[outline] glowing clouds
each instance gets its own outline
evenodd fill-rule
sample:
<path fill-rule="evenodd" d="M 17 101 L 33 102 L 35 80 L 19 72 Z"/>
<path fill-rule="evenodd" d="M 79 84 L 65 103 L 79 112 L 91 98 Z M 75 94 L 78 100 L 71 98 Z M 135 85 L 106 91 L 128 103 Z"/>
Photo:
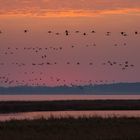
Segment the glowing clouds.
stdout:
<path fill-rule="evenodd" d="M 123 1 L 119 0 L 112 1 L 112 0 L 75 0 L 49 0 L 11 0 L 3 1 L 5 0 L 0 0 L 1 5 L 0 6 L 0 16 L 13 16 L 20 15 L 24 16 L 43 17 L 78 17 L 76 16 L 82 17 L 80 16 L 87 17 L 85 16 L 89 17 L 101 15 L 106 14 L 140 14 L 140 2 L 139 0 L 135 0 L 131 1 L 132 0 L 127 0 Z"/>

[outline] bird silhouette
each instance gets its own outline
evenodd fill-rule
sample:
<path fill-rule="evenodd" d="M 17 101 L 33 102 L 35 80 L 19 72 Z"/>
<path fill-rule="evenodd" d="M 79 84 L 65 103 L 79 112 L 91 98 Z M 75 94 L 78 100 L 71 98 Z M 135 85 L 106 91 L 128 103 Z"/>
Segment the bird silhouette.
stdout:
<path fill-rule="evenodd" d="M 53 31 L 48 31 L 49 34 L 53 33 L 51 32 Z"/>
<path fill-rule="evenodd" d="M 92 33 L 96 33 L 93 29 L 91 32 Z"/>
<path fill-rule="evenodd" d="M 138 31 L 135 31 L 135 35 L 139 34 L 138 33 Z"/>
<path fill-rule="evenodd" d="M 68 30 L 65 31 L 66 36 L 70 35 L 69 34 Z"/>
<path fill-rule="evenodd" d="M 81 31 L 75 31 L 75 33 L 79 33 Z"/>
<path fill-rule="evenodd" d="M 57 32 L 56 35 L 60 35 L 61 34 Z"/>
<path fill-rule="evenodd" d="M 24 33 L 30 32 L 26 29 L 25 28 Z"/>
<path fill-rule="evenodd" d="M 106 35 L 106 36 L 110 36 L 111 34 L 111 32 L 107 32 Z"/>

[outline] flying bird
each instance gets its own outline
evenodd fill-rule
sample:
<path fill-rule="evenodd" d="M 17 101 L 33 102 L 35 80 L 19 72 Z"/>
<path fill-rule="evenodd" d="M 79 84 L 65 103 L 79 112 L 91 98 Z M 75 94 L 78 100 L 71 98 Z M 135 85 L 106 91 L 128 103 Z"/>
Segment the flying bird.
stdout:
<path fill-rule="evenodd" d="M 65 31 L 66 36 L 70 35 L 69 34 L 68 30 Z"/>
<path fill-rule="evenodd" d="M 24 33 L 27 33 L 29 31 L 26 29 L 25 28 Z"/>

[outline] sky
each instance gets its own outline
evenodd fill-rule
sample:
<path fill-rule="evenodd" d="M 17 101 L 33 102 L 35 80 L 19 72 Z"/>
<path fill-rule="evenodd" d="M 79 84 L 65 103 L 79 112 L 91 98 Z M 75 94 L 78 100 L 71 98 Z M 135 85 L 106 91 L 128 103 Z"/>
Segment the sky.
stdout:
<path fill-rule="evenodd" d="M 55 86 L 64 84 L 69 85 L 75 84 L 77 85 L 90 84 L 88 83 L 96 84 L 120 82 L 140 82 L 139 72 L 140 70 L 139 58 L 140 46 L 140 0 L 60 0 L 0 0 L 0 79 L 0 86 L 31 85 L 42 85 Z M 65 33 L 67 29 L 69 33 L 67 37 Z M 124 31 L 125 37 L 120 33 Z M 32 62 L 37 65 L 33 67 Z M 53 31 L 49 35 L 48 31 Z M 39 66 L 42 62 L 44 66 Z M 27 29 L 27 33 L 23 32 Z M 95 34 L 91 32 L 95 30 Z M 107 36 L 107 32 L 109 32 L 109 36 Z M 19 66 L 24 63 L 24 66 Z M 45 64 L 50 62 L 50 65 Z M 127 68 L 123 69 L 125 65 Z M 77 34 L 76 31 L 80 31 Z M 41 50 L 37 49 L 41 48 Z"/>
<path fill-rule="evenodd" d="M 8 16 L 11 15 L 23 15 L 27 16 L 44 17 L 53 17 L 51 16 L 57 17 L 72 16 L 70 17 L 77 16 L 97 16 L 101 14 L 138 14 L 139 16 L 140 8 L 140 1 L 138 0 L 124 0 L 126 1 L 118 0 L 60 0 L 62 1 L 56 0 L 0 0 L 0 15 Z"/>

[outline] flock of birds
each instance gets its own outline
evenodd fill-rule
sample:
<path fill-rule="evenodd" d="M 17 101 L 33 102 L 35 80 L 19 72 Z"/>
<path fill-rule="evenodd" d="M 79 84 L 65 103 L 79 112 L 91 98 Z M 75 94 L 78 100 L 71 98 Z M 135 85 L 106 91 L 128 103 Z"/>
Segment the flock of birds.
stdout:
<path fill-rule="evenodd" d="M 59 63 L 57 62 L 43 62 L 39 63 L 35 62 L 28 63 L 20 62 L 11 62 L 13 63 L 0 62 L 0 66 L 4 66 L 13 65 L 14 67 L 18 66 L 16 67 L 23 67 L 30 66 L 39 67 L 48 66 L 59 65 Z M 134 66 L 134 64 L 132 64 L 127 61 L 122 62 L 112 61 L 109 60 L 109 61 L 101 63 L 102 66 L 109 66 L 113 67 L 116 66 L 123 70 L 125 70 L 129 68 L 133 68 Z M 62 65 L 66 64 L 64 65 L 79 66 L 83 64 L 85 66 L 94 66 L 95 68 L 94 62 L 90 62 L 92 61 L 86 63 L 86 64 L 79 61 L 73 62 L 67 61 Z"/>
<path fill-rule="evenodd" d="M 20 80 L 14 80 L 10 78 L 10 74 L 9 73 L 6 75 L 0 75 L 0 84 L 4 84 L 4 85 L 6 84 L 10 86 L 14 85 L 23 86 L 47 86 L 47 84 L 45 80 L 44 79 L 44 73 L 42 72 L 40 72 L 40 77 L 33 78 L 35 77 L 33 76 L 32 78 L 28 78 L 28 80 L 22 80 L 24 79 Z M 95 84 L 113 83 L 117 82 L 114 80 L 108 81 L 110 80 L 82 80 L 76 79 L 72 82 L 70 82 L 67 80 L 63 79 L 59 77 L 55 77 L 51 76 L 50 77 L 46 77 L 46 79 L 53 83 L 56 83 L 56 85 L 63 86 L 76 86 L 87 85 L 92 87 Z M 26 76 L 28 74 L 32 75 L 36 73 L 34 72 L 25 72 Z"/>
<path fill-rule="evenodd" d="M 54 47 L 50 46 L 52 47 L 25 47 L 23 48 L 19 47 L 21 48 L 13 47 L 8 47 L 7 50 L 3 51 L 2 52 L 0 47 L 0 55 L 12 55 L 16 54 L 18 50 L 20 50 L 24 51 L 29 52 L 29 51 L 37 54 L 38 53 L 42 54 L 40 53 L 44 52 L 42 53 L 47 52 L 48 52 L 48 50 L 58 51 L 56 52 L 60 51 L 64 51 L 63 50 L 67 48 L 65 47 Z M 85 45 L 85 47 L 94 47 L 98 45 L 96 43 L 93 43 Z M 78 47 L 75 45 L 71 45 L 69 48 L 73 49 Z M 46 55 L 43 55 L 40 57 L 45 58 L 46 58 Z M 125 46 L 128 44 L 124 43 L 121 45 Z M 118 44 L 113 44 L 114 46 L 118 46 Z"/>
<path fill-rule="evenodd" d="M 2 57 L 10 55 L 18 54 L 18 51 L 22 52 L 23 54 L 24 50 L 26 55 L 28 50 L 30 56 L 31 53 L 32 55 L 32 51 L 29 50 L 32 50 L 36 52 L 36 53 L 35 57 L 39 56 L 40 62 L 35 62 L 34 60 L 31 62 L 17 62 L 19 61 L 15 62 L 1 62 L 0 60 L 0 66 L 6 66 L 11 65 L 19 67 L 33 66 L 35 67 L 39 66 L 43 67 L 44 66 L 48 66 L 59 65 L 61 63 L 62 65 L 62 62 L 58 60 L 53 62 L 54 61 L 48 61 L 49 59 L 49 55 L 45 52 L 46 48 L 31 48 L 33 47 L 25 48 L 27 47 L 21 48 L 12 48 L 8 47 L 5 51 L 5 47 L 4 50 L 0 50 L 0 57 L 2 54 Z M 116 61 L 109 60 L 106 62 L 101 62 L 101 65 L 104 66 L 112 66 L 110 67 L 116 66 L 122 69 L 123 70 L 125 70 L 129 68 L 133 68 L 134 66 L 134 64 L 129 63 L 131 62 L 125 61 L 120 62 Z M 94 63 L 95 62 L 90 60 L 90 61 L 86 63 L 84 61 L 84 63 L 80 61 L 77 61 L 73 62 L 69 60 L 70 61 L 67 61 L 63 62 L 63 65 L 79 66 L 81 65 L 88 66 L 92 66 L 96 67 Z"/>
<path fill-rule="evenodd" d="M 9 85 L 27 85 L 38 86 L 43 85 L 41 86 L 46 86 L 47 84 L 44 79 L 45 75 L 45 73 L 43 71 L 39 73 L 37 78 L 34 78 L 36 74 L 35 68 L 39 68 L 41 70 L 42 67 L 57 65 L 58 65 L 62 62 L 59 62 L 59 60 L 52 62 L 53 61 L 49 61 L 49 56 L 46 51 L 50 50 L 59 51 L 64 51 L 62 50 L 66 48 L 64 47 L 22 47 L 24 48 L 18 47 L 8 47 L 3 50 L 0 47 L 0 57 L 5 57 L 5 55 L 7 59 L 7 56 L 12 55 L 16 56 L 17 53 L 18 55 L 18 51 L 28 53 L 26 52 L 32 53 L 34 52 L 37 58 L 37 56 L 39 56 L 40 62 L 33 62 L 34 60 L 31 62 L 21 62 L 17 61 L 13 62 L 1 62 L 1 59 L 0 62 L 0 68 L 2 67 L 6 67 L 9 65 L 13 65 L 15 69 L 16 67 L 20 68 L 21 67 L 27 67 L 32 66 L 33 71 L 31 72 L 26 71 L 26 69 L 25 70 L 22 74 L 23 74 L 23 77 L 33 77 L 25 80 L 17 80 L 9 78 L 12 77 L 10 73 L 9 73 L 6 75 L 2 75 L 2 72 L 0 75 L 0 84 Z M 82 85 L 83 83 L 89 85 L 95 84 L 99 84 L 115 82 L 115 80 L 110 81 L 106 80 L 92 80 L 92 79 L 85 81 L 87 80 L 74 80 L 73 83 L 69 83 L 69 84 L 67 80 L 61 78 L 55 77 L 50 76 L 50 77 L 45 78 L 52 82 L 58 83 L 58 85 L 71 85 L 72 86 L 77 84 L 78 85 Z M 113 67 L 121 69 L 123 71 L 130 69 L 135 67 L 135 65 L 131 63 L 127 60 L 121 61 L 123 62 L 118 61 L 106 60 L 108 61 L 101 62 L 100 65 L 104 67 Z M 85 64 L 86 63 L 81 61 L 77 61 L 65 60 L 67 61 L 63 62 L 63 65 L 68 65 L 72 67 L 75 66 L 80 66 L 82 65 L 86 67 L 90 66 L 97 67 L 94 62 L 95 61 L 89 61 Z M 84 36 L 88 36 L 89 32 L 81 32 L 78 30 L 74 32 L 77 34 L 80 33 Z M 49 34 L 61 35 L 61 33 L 59 32 L 54 32 L 50 30 L 48 33 Z M 126 32 L 122 32 L 124 31 L 120 32 L 120 35 L 125 37 L 130 35 Z M 71 35 L 71 31 L 65 30 L 64 32 L 65 36 L 67 36 Z M 98 44 L 94 43 L 90 45 L 89 44 L 85 45 L 85 47 L 89 47 L 92 46 L 96 47 L 97 45 Z M 26 29 L 22 32 L 26 34 L 30 32 L 30 30 Z M 133 35 L 140 35 L 140 32 L 136 31 L 134 31 Z M 106 32 L 105 35 L 107 36 L 111 36 L 112 32 Z M 77 47 L 75 45 L 71 45 L 70 48 L 73 49 Z M 94 34 L 97 32 L 94 30 L 93 29 L 90 33 Z M 1 29 L 0 31 L 0 35 L 4 33 Z M 126 46 L 127 44 L 128 43 L 123 43 L 123 46 Z M 114 46 L 118 46 L 118 44 L 114 44 Z"/>
<path fill-rule="evenodd" d="M 82 32 L 78 30 L 77 30 L 73 32 L 77 34 L 80 33 L 85 36 L 89 34 L 90 33 L 94 34 L 97 33 L 95 30 L 91 30 L 90 32 Z M 49 29 L 48 34 L 62 35 L 61 34 L 60 32 L 54 32 L 50 30 Z M 64 34 L 67 36 L 71 35 L 71 31 L 67 30 L 66 31 L 65 29 Z M 124 36 L 128 36 L 128 33 L 124 31 L 122 31 L 121 30 L 120 35 Z M 113 32 L 107 31 L 105 34 L 106 36 L 110 36 L 112 33 Z M 27 33 L 32 32 L 28 29 L 26 29 L 22 31 L 27 34 Z M 140 33 L 139 31 L 134 31 L 134 33 L 135 35 L 139 35 Z M 2 32 L 4 31 L 0 30 L 0 34 L 4 33 Z"/>

